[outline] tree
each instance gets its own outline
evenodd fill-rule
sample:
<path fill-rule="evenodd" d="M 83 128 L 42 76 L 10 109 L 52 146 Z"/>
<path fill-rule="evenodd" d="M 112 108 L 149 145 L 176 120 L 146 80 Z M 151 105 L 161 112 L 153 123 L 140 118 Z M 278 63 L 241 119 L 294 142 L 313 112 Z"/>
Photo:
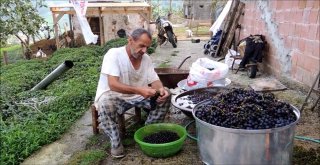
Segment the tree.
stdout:
<path fill-rule="evenodd" d="M 37 35 L 40 28 L 43 23 L 47 22 L 37 13 L 37 8 L 44 7 L 43 0 L 28 0 L 0 0 L 1 5 L 0 8 L 0 36 L 1 41 L 0 46 L 2 47 L 6 44 L 7 40 L 10 35 L 14 35 L 16 37 L 20 40 L 22 45 L 25 49 L 25 58 L 30 60 L 32 52 L 29 45 L 30 41 L 30 37 Z"/>

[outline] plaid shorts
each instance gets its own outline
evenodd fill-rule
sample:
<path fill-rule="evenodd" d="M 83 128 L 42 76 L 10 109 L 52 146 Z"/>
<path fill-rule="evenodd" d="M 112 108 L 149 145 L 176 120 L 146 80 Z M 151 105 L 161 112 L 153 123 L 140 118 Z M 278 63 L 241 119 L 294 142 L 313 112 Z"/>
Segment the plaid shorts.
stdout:
<path fill-rule="evenodd" d="M 116 148 L 120 146 L 120 140 L 119 127 L 117 123 L 117 113 L 122 114 L 126 111 L 134 107 L 144 108 L 146 109 L 150 109 L 150 99 L 138 100 L 125 100 L 120 98 L 121 94 L 113 91 L 110 91 L 103 94 L 99 99 L 96 104 L 98 111 L 99 119 L 98 117 L 99 124 L 99 128 L 103 130 L 109 137 L 111 141 L 111 147 Z M 165 116 L 168 111 L 170 106 L 170 102 L 171 98 L 169 97 L 165 103 L 156 106 L 156 110 L 150 111 L 145 124 L 149 124 L 154 123 L 161 122 L 164 120 Z"/>

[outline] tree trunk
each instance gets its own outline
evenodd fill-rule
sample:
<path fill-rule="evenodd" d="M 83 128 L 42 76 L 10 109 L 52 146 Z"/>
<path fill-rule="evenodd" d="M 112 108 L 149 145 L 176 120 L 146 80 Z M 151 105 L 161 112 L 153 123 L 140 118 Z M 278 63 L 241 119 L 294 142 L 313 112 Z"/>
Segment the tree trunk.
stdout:
<path fill-rule="evenodd" d="M 29 37 L 27 37 L 27 39 L 25 41 L 20 37 L 16 34 L 15 36 L 21 41 L 21 44 L 23 48 L 23 51 L 25 59 L 29 60 L 31 59 L 32 51 L 29 46 Z"/>
<path fill-rule="evenodd" d="M 8 65 L 8 60 L 7 51 L 3 51 L 3 61 L 5 65 Z"/>
<path fill-rule="evenodd" d="M 36 42 L 35 37 L 35 35 L 32 35 L 33 43 L 35 43 Z"/>

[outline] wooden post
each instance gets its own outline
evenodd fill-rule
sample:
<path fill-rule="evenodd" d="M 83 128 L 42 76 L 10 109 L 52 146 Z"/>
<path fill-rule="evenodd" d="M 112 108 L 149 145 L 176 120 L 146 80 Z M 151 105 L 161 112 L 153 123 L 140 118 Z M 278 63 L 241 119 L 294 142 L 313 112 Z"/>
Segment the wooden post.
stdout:
<path fill-rule="evenodd" d="M 60 48 L 59 42 L 58 27 L 58 21 L 55 13 L 52 13 L 53 19 L 54 29 L 54 33 L 56 42 L 56 46 L 57 50 Z"/>
<path fill-rule="evenodd" d="M 135 121 L 138 123 L 142 122 L 141 121 L 141 109 L 137 107 L 135 107 Z"/>
<path fill-rule="evenodd" d="M 7 51 L 3 51 L 3 61 L 6 66 L 8 63 Z"/>
<path fill-rule="evenodd" d="M 70 38 L 72 39 L 71 43 L 71 47 L 74 47 L 75 43 L 74 32 L 73 31 L 72 18 L 72 14 L 70 14 L 68 15 L 69 21 L 69 23 L 70 33 L 72 37 Z"/>
<path fill-rule="evenodd" d="M 225 43 L 225 41 L 228 35 L 230 34 L 229 31 L 232 25 L 236 11 L 233 10 L 237 10 L 238 6 L 240 2 L 240 0 L 234 0 L 236 1 L 232 1 L 231 7 L 227 17 L 225 18 L 223 27 L 222 32 L 217 49 L 214 56 L 219 56 L 223 53 L 219 51 L 223 51 Z"/>
<path fill-rule="evenodd" d="M 52 12 L 53 19 L 54 31 L 56 43 L 57 50 L 58 49 L 60 48 L 59 39 L 59 34 L 58 21 L 62 18 L 65 13 L 62 13 L 58 14 L 54 12 L 58 9 L 54 8 L 50 8 Z"/>
<path fill-rule="evenodd" d="M 305 99 L 300 109 L 300 112 L 301 114 L 304 109 L 305 105 L 306 105 L 309 98 L 315 86 L 317 81 L 319 80 L 319 82 L 320 82 L 319 78 L 320 80 L 320 71 L 319 71 L 316 77 L 316 78 L 313 83 L 308 93 L 306 98 Z"/>
<path fill-rule="evenodd" d="M 148 8 L 147 15 L 147 20 L 148 18 L 147 23 L 148 21 L 147 26 L 148 26 L 147 29 L 150 30 L 151 14 L 152 12 L 151 4 Z"/>
<path fill-rule="evenodd" d="M 233 39 L 234 41 L 235 31 L 237 27 L 238 23 L 238 22 L 240 18 L 242 11 L 245 5 L 243 4 L 245 3 L 240 2 L 235 11 L 234 10 L 235 14 L 232 20 L 231 19 L 232 24 L 231 24 L 229 29 L 228 32 L 228 36 L 226 36 L 226 39 L 223 45 L 222 50 L 223 55 L 224 55 L 228 52 L 227 51 L 232 43 Z"/>
<path fill-rule="evenodd" d="M 121 139 L 123 140 L 125 136 L 126 129 L 125 128 L 125 118 L 124 114 L 121 114 L 117 113 L 118 123 L 119 132 L 120 138 Z"/>
<path fill-rule="evenodd" d="M 99 7 L 99 25 L 100 31 L 99 29 L 100 33 L 100 44 L 101 46 L 104 45 L 105 41 L 104 40 L 104 34 L 103 23 L 102 14 L 101 7 Z"/>
<path fill-rule="evenodd" d="M 92 122 L 93 132 L 94 134 L 98 134 L 99 133 L 98 124 L 98 113 L 94 104 L 92 104 L 90 108 L 91 109 L 92 117 Z"/>

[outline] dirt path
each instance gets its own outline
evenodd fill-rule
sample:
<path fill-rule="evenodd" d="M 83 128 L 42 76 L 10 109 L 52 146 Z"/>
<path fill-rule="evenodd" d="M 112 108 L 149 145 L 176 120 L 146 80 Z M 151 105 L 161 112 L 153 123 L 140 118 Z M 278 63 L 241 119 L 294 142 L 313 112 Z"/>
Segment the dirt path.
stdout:
<path fill-rule="evenodd" d="M 199 38 L 201 39 L 200 43 L 192 43 L 190 38 L 185 40 L 182 40 L 178 41 L 177 48 L 173 48 L 171 44 L 167 42 L 167 44 L 157 48 L 155 54 L 152 54 L 151 56 L 156 67 L 157 66 L 174 67 L 178 67 L 179 65 L 186 57 L 191 56 L 191 58 L 185 61 L 185 62 L 180 69 L 189 69 L 189 68 L 193 62 L 194 62 L 199 58 L 206 57 L 210 58 L 210 57 L 203 54 L 203 45 L 207 42 L 208 38 L 208 37 Z"/>
<path fill-rule="evenodd" d="M 69 131 L 62 136 L 60 140 L 50 144 L 43 147 L 37 152 L 33 154 L 22 163 L 22 165 L 56 165 L 63 164 L 69 160 L 69 159 L 74 153 L 85 149 L 89 137 L 93 135 L 92 131 L 91 122 L 91 112 L 87 111 L 70 129 Z"/>
<path fill-rule="evenodd" d="M 97 136 L 98 141 L 93 144 L 88 145 L 88 137 L 92 136 L 91 121 L 91 116 L 90 112 L 86 112 L 84 116 L 70 129 L 71 131 L 67 133 L 59 140 L 49 145 L 44 147 L 38 152 L 34 154 L 23 163 L 24 165 L 35 164 L 65 164 L 74 153 L 84 150 L 97 149 L 104 150 L 106 153 L 106 158 L 99 164 L 171 164 L 175 165 L 180 164 L 201 164 L 201 160 L 198 152 L 197 143 L 191 139 L 187 139 L 183 149 L 180 153 L 172 157 L 164 159 L 156 159 L 145 156 L 141 151 L 138 145 L 132 142 L 126 146 L 126 150 L 127 156 L 122 159 L 113 159 L 109 156 L 109 149 L 107 145 L 108 139 L 102 135 Z M 155 54 L 152 54 L 152 58 L 155 66 L 177 67 L 185 57 L 192 56 L 183 65 L 180 69 L 188 69 L 197 58 L 206 57 L 212 59 L 212 58 L 203 54 L 203 45 L 206 41 L 202 38 L 200 43 L 193 43 L 189 40 L 183 41 L 178 41 L 178 47 L 174 49 L 170 43 L 161 47 L 157 47 Z M 296 135 L 300 135 L 315 138 L 319 138 L 320 130 L 320 124 L 318 120 L 320 112 L 315 111 L 313 112 L 306 110 L 300 122 L 297 127 Z M 276 94 L 279 98 L 299 107 L 302 103 L 306 94 L 296 90 L 289 89 L 281 92 L 276 92 Z M 256 79 L 248 79 L 250 78 L 243 72 L 236 74 L 229 72 L 228 77 L 232 81 L 231 85 L 235 86 L 246 87 Z M 180 112 L 172 108 L 166 120 L 168 122 L 178 123 L 182 125 L 185 125 L 192 120 Z M 295 144 L 302 145 L 306 147 L 319 147 L 319 145 L 313 143 L 303 142 L 295 140 Z M 257 79 L 268 78 L 268 75 L 260 74 Z"/>

